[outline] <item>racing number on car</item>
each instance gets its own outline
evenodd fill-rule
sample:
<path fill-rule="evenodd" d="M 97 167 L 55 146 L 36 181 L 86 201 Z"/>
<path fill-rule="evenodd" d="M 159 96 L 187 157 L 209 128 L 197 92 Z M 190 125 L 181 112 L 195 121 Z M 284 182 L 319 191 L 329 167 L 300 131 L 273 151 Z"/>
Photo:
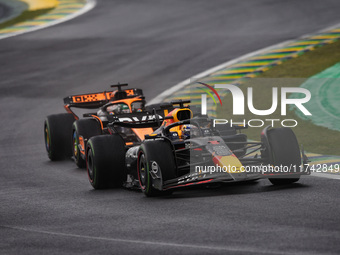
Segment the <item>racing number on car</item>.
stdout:
<path fill-rule="evenodd" d="M 75 96 L 73 101 L 77 103 L 86 102 L 88 102 L 97 101 L 98 99 L 96 94 L 93 94 L 91 95 Z"/>
<path fill-rule="evenodd" d="M 134 95 L 134 91 L 132 90 L 125 90 L 125 92 L 126 92 L 128 96 L 133 96 Z"/>

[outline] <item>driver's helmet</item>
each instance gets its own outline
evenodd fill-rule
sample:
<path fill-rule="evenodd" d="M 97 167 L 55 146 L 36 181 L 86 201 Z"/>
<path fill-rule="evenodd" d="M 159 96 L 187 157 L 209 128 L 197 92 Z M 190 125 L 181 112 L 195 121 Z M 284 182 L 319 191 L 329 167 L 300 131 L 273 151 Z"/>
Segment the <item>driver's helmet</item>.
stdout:
<path fill-rule="evenodd" d="M 129 105 L 124 104 L 120 104 L 121 108 L 121 113 L 129 113 L 130 111 L 129 107 L 127 106 Z"/>
<path fill-rule="evenodd" d="M 194 125 L 188 124 L 186 124 L 182 126 L 181 130 L 183 138 L 184 139 L 189 139 L 190 137 L 197 136 L 198 130 L 198 128 Z"/>
<path fill-rule="evenodd" d="M 115 104 L 108 107 L 107 106 L 107 111 L 111 114 L 116 114 L 129 113 L 130 111 L 130 110 L 127 104 L 121 103 L 117 104 Z"/>

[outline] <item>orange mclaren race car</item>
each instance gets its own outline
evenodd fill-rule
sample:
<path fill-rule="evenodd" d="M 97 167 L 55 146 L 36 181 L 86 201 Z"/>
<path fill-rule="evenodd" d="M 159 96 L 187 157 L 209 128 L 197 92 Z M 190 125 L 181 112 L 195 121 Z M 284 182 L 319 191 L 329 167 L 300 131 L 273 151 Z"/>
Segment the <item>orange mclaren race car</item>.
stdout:
<path fill-rule="evenodd" d="M 78 167 L 85 167 L 85 151 L 87 140 L 93 136 L 110 133 L 110 131 L 107 127 L 108 117 L 113 116 L 119 116 L 128 113 L 139 113 L 144 111 L 145 105 L 145 100 L 141 89 L 121 89 L 129 84 L 119 84 L 110 86 L 118 89 L 109 91 L 77 95 L 72 95 L 64 98 L 64 106 L 67 112 L 63 114 L 56 114 L 47 116 L 44 125 L 44 132 L 45 144 L 48 156 L 53 161 L 73 156 Z M 128 129 L 120 128 L 120 134 L 125 137 L 126 144 L 133 144 L 136 142 L 144 140 L 144 136 L 153 132 L 152 128 L 138 129 Z M 83 118 L 80 119 L 77 114 L 73 111 L 73 108 L 92 109 L 96 109 L 96 113 L 89 113 L 83 114 Z"/>
<path fill-rule="evenodd" d="M 110 120 L 107 126 L 111 131 L 109 135 L 105 135 L 93 137 L 88 141 L 86 149 L 87 169 L 90 183 L 96 189 L 123 186 L 140 188 L 146 196 L 151 196 L 169 193 L 176 189 L 197 185 L 205 185 L 213 183 L 249 181 L 267 177 L 274 184 L 288 184 L 298 181 L 301 175 L 310 173 L 306 166 L 308 160 L 303 151 L 301 152 L 295 135 L 290 128 L 265 128 L 261 134 L 261 142 L 248 141 L 246 135 L 238 131 L 247 127 L 241 126 L 214 125 L 214 120 L 197 114 L 194 118 L 191 110 L 183 105 L 190 101 L 175 101 L 180 106 L 168 112 L 163 104 L 164 114 L 162 125 L 156 113 L 149 121 L 133 121 L 131 113 L 126 115 L 126 121 L 116 118 Z M 145 136 L 145 140 L 133 146 L 127 146 L 124 138 L 116 130 L 121 127 L 134 128 L 158 127 L 153 133 Z"/>

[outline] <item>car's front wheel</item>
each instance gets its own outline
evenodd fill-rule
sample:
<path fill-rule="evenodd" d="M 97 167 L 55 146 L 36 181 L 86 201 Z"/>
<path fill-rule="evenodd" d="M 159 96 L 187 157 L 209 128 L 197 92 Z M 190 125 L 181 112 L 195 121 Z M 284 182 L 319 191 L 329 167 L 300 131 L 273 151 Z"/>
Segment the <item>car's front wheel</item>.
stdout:
<path fill-rule="evenodd" d="M 176 165 L 173 150 L 171 145 L 169 141 L 163 140 L 157 140 L 155 141 L 149 141 L 145 142 L 141 145 L 138 153 L 137 168 L 138 177 L 141 189 L 146 196 L 156 196 L 171 193 L 168 191 L 163 191 L 163 182 L 172 179 L 176 177 Z"/>
<path fill-rule="evenodd" d="M 72 131 L 73 155 L 76 165 L 80 168 L 84 168 L 86 166 L 85 151 L 86 144 L 85 143 L 87 140 L 94 136 L 100 135 L 102 134 L 102 130 L 97 120 L 93 119 L 81 119 L 74 122 L 73 125 Z"/>

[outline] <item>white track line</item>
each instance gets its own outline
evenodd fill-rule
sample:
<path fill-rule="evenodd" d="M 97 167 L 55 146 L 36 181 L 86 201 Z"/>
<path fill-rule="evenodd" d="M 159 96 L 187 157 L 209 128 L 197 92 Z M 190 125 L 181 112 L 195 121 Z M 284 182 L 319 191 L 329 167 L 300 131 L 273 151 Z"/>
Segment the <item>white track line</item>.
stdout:
<path fill-rule="evenodd" d="M 330 179 L 340 180 L 340 175 L 328 173 L 318 173 L 312 172 L 311 175 L 313 177 L 327 178 Z"/>
<path fill-rule="evenodd" d="M 92 9 L 96 6 L 96 0 L 87 0 L 85 5 L 83 8 L 76 12 L 69 15 L 64 18 L 49 22 L 44 25 L 38 26 L 22 31 L 12 34 L 0 36 L 0 40 L 12 37 L 30 32 L 35 31 L 49 27 L 68 21 L 77 17 L 84 14 Z"/>
<path fill-rule="evenodd" d="M 240 57 L 226 62 L 207 70 L 193 76 L 179 83 L 167 90 L 162 93 L 150 101 L 148 104 L 153 104 L 162 102 L 163 100 L 175 92 L 180 90 L 186 86 L 187 85 L 194 81 L 202 78 L 221 69 L 227 68 L 227 67 L 246 59 L 250 58 L 265 51 L 270 50 L 274 48 L 283 46 L 287 43 L 292 42 L 292 40 L 287 40 L 287 41 L 255 51 L 244 55 Z"/>
<path fill-rule="evenodd" d="M 145 245 L 156 246 L 165 246 L 177 248 L 183 248 L 200 250 L 200 249 L 217 251 L 234 252 L 252 253 L 271 254 L 287 254 L 287 252 L 279 250 L 267 250 L 260 249 L 256 247 L 234 246 L 212 246 L 196 244 L 185 244 L 181 243 L 161 242 L 151 241 L 124 239 L 119 238 L 99 237 L 84 235 L 72 234 L 56 232 L 37 230 L 20 227 L 10 226 L 4 225 L 0 227 L 14 230 L 18 230 L 27 232 L 52 235 L 58 236 L 85 239 L 93 240 L 114 242 L 121 243 L 125 243 Z M 297 251 L 293 254 L 309 254 L 304 252 L 297 252 Z"/>
<path fill-rule="evenodd" d="M 153 104 L 162 102 L 163 100 L 175 92 L 182 89 L 183 88 L 187 85 L 194 81 L 202 78 L 221 69 L 223 69 L 236 63 L 262 53 L 263 53 L 272 49 L 282 47 L 288 44 L 297 40 L 307 38 L 313 35 L 314 34 L 306 34 L 294 40 L 287 40 L 283 42 L 249 53 L 235 59 L 226 62 L 209 69 L 191 77 L 177 84 L 169 89 L 168 89 L 150 101 L 148 104 Z M 338 24 L 325 28 L 314 33 L 315 34 L 323 32 L 334 29 L 340 26 L 340 22 Z"/>

